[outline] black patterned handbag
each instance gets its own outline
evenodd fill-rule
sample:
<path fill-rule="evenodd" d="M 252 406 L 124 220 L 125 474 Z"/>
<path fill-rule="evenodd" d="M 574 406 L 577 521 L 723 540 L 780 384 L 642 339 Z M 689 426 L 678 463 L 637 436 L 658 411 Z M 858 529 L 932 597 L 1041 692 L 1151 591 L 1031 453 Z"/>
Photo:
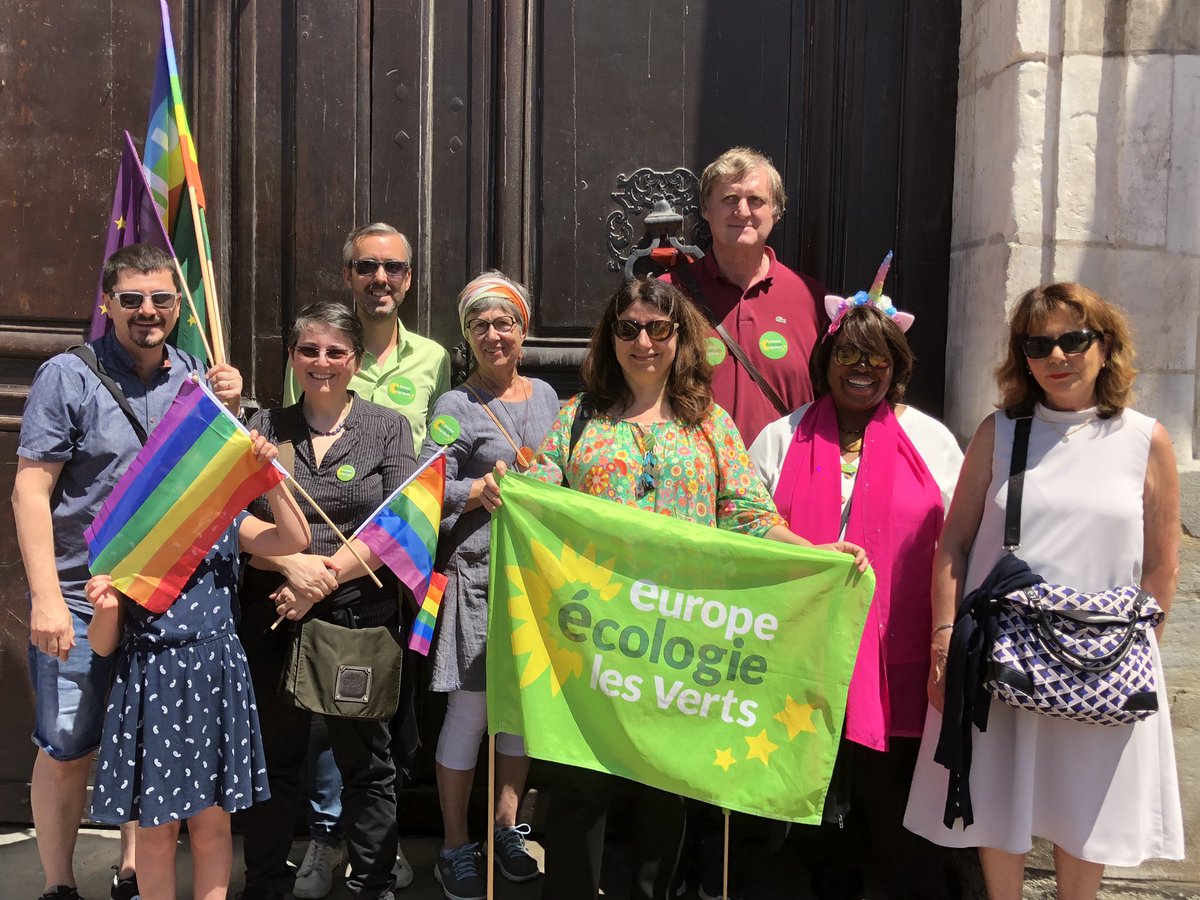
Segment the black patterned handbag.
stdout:
<path fill-rule="evenodd" d="M 993 696 L 1011 706 L 1071 720 L 1112 726 L 1129 724 L 1152 715 L 1159 708 L 1149 633 L 1165 616 L 1155 599 L 1135 584 L 1098 592 L 1085 592 L 1040 581 L 994 598 L 992 613 L 997 616 L 996 636 L 991 648 L 985 686 Z M 1016 421 L 1006 511 L 1005 550 L 1014 554 L 1019 547 L 1021 503 L 1031 421 L 1028 417 Z"/>

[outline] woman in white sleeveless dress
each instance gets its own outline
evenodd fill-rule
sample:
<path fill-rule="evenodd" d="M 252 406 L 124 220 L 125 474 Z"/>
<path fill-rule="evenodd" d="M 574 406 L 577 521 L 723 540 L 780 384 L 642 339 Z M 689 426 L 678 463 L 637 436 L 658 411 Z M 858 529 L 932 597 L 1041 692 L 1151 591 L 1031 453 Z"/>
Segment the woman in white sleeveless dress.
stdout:
<path fill-rule="evenodd" d="M 1001 392 L 1000 411 L 982 422 L 968 450 L 934 564 L 931 705 L 905 819 L 907 828 L 945 847 L 978 847 L 990 899 L 1020 900 L 1026 855 L 1035 836 L 1053 841 L 1059 898 L 1095 898 L 1106 865 L 1133 866 L 1149 858 L 1183 858 L 1183 833 L 1167 697 L 1155 646 L 1159 712 L 1133 725 L 1105 726 L 1054 718 L 992 701 L 985 733 L 973 727 L 969 786 L 975 821 L 968 827 L 943 825 L 948 771 L 932 760 L 940 732 L 944 673 L 950 628 L 959 601 L 985 578 L 1002 552 L 1006 495 L 1015 417 L 1033 415 L 1022 503 L 1020 557 L 1047 581 L 1090 592 L 1139 583 L 1168 611 L 1176 587 L 1180 530 L 1178 483 L 1170 438 L 1161 423 L 1128 408 L 1135 371 L 1129 327 L 1123 312 L 1085 287 L 1067 283 L 1031 290 L 1021 298 L 1010 319 L 1006 358 L 997 372 Z"/>

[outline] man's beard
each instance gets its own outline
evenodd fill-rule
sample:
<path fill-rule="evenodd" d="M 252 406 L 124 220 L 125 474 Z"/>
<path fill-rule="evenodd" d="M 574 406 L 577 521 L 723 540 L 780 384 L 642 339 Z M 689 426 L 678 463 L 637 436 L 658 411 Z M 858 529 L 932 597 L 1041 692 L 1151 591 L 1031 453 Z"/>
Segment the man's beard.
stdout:
<path fill-rule="evenodd" d="M 162 345 L 166 340 L 168 330 L 163 319 L 153 322 L 145 322 L 141 323 L 131 322 L 129 328 L 129 337 L 135 345 L 144 349 L 153 349 Z M 161 329 L 161 334 L 155 334 L 139 330 L 146 327 L 156 327 Z"/>
<path fill-rule="evenodd" d="M 400 303 L 393 292 L 388 294 L 378 295 L 369 294 L 360 299 L 357 305 L 360 315 L 368 318 L 381 319 L 393 318 L 397 315 Z"/>

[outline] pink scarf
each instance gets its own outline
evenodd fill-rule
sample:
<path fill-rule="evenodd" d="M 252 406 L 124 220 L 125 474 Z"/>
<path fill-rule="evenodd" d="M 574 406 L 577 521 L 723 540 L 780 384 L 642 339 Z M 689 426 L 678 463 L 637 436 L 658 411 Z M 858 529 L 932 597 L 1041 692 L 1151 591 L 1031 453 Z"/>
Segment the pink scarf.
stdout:
<path fill-rule="evenodd" d="M 849 689 L 845 733 L 850 740 L 886 752 L 890 736 L 920 737 L 924 723 L 931 623 L 930 592 L 932 558 L 944 519 L 941 490 L 887 403 L 880 403 L 866 428 L 845 539 L 865 547 L 877 580 Z M 841 517 L 841 463 L 836 412 L 832 399 L 827 395 L 815 401 L 802 417 L 786 456 L 774 498 L 780 513 L 791 523 L 792 530 L 817 544 L 838 540 Z"/>

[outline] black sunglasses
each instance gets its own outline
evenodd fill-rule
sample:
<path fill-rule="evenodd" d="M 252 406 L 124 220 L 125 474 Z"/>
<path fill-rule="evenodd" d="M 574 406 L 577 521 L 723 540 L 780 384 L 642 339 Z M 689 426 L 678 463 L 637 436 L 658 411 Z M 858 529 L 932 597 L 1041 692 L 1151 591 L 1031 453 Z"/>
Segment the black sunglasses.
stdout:
<path fill-rule="evenodd" d="M 616 319 L 611 325 L 612 333 L 617 339 L 628 342 L 636 340 L 643 329 L 652 341 L 666 341 L 678 330 L 678 323 L 665 319 L 652 320 L 645 323 L 641 323 L 628 319 Z"/>
<path fill-rule="evenodd" d="M 178 300 L 181 294 L 171 291 L 160 291 L 147 294 L 134 291 L 122 291 L 114 294 L 121 308 L 127 310 L 139 310 L 148 296 L 156 309 L 163 310 L 170 309 Z"/>
<path fill-rule="evenodd" d="M 371 258 L 363 258 L 351 261 L 351 266 L 357 274 L 361 276 L 374 275 L 381 265 L 384 269 L 386 275 L 390 277 L 398 277 L 403 275 L 411 269 L 411 264 L 407 261 L 391 259 L 382 261 Z"/>
<path fill-rule="evenodd" d="M 1056 346 L 1061 348 L 1065 354 L 1079 354 L 1087 351 L 1093 343 L 1103 340 L 1103 334 L 1089 329 L 1082 329 L 1064 333 L 1056 338 L 1045 336 L 1026 336 L 1021 343 L 1024 354 L 1031 359 L 1042 359 L 1048 357 Z"/>
<path fill-rule="evenodd" d="M 843 344 L 834 348 L 834 357 L 838 363 L 846 367 L 853 367 L 864 361 L 870 366 L 876 368 L 886 368 L 892 363 L 887 355 L 866 352 L 855 346 L 847 344 Z"/>

